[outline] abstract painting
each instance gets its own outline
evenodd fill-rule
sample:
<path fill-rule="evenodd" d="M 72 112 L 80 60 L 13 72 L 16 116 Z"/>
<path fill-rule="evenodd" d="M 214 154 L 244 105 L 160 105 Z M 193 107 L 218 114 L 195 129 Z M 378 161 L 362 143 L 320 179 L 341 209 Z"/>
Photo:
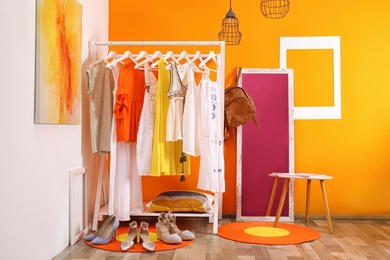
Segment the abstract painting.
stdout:
<path fill-rule="evenodd" d="M 38 124 L 80 124 L 81 82 L 81 68 L 82 64 L 81 59 L 82 35 L 82 5 L 76 0 L 36 0 L 36 45 L 35 90 L 35 115 L 34 122 Z"/>

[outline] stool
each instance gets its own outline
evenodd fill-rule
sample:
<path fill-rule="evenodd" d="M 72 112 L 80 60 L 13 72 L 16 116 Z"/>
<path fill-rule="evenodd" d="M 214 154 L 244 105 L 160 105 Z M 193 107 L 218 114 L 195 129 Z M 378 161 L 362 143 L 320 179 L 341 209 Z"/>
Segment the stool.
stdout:
<path fill-rule="evenodd" d="M 333 179 L 333 177 L 321 174 L 301 173 L 272 173 L 268 175 L 275 178 L 275 179 L 272 191 L 267 210 L 266 216 L 269 216 L 272 208 L 275 196 L 277 189 L 279 179 L 282 178 L 284 179 L 284 183 L 276 215 L 274 223 L 274 227 L 277 227 L 279 222 L 280 217 L 289 185 L 291 179 L 306 179 L 307 181 L 306 206 L 305 217 L 305 222 L 308 222 L 309 218 L 310 199 L 311 181 L 314 180 L 319 180 L 320 182 L 322 193 L 323 198 L 326 210 L 326 217 L 330 233 L 333 233 L 333 230 L 326 193 L 324 181 Z"/>

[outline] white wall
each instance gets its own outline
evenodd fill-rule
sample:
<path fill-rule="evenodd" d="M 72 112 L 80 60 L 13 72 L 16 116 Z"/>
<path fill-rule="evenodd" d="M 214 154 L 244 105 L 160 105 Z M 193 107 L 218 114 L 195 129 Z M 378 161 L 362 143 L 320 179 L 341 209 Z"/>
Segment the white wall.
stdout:
<path fill-rule="evenodd" d="M 27 0 L 2 0 L 0 4 L 0 73 L 1 77 L 0 84 L 1 93 L 0 98 L 0 146 L 1 150 L 0 167 L 0 259 L 50 259 L 69 245 L 69 170 L 83 166 L 87 167 L 92 202 L 96 180 L 95 173 L 97 165 L 93 163 L 96 157 L 91 154 L 88 127 L 85 123 L 88 118 L 88 98 L 85 93 L 86 82 L 85 71 L 88 65 L 88 40 L 106 40 L 108 36 L 108 0 L 87 0 L 79 1 L 83 6 L 83 85 L 81 91 L 83 95 L 83 125 L 37 125 L 33 123 L 34 101 L 35 18 L 35 1 Z M 94 205 L 90 204 L 90 210 Z M 88 217 L 92 220 L 92 214 Z"/>

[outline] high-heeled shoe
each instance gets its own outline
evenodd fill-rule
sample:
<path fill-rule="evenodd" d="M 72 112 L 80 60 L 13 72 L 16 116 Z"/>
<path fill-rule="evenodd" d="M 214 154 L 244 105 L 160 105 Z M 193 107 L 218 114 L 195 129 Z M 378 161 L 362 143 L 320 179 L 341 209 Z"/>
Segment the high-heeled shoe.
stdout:
<path fill-rule="evenodd" d="M 115 235 L 116 233 L 116 231 L 119 225 L 119 220 L 114 216 L 107 224 L 103 230 L 102 230 L 101 234 L 91 241 L 91 244 L 108 244 Z"/>
<path fill-rule="evenodd" d="M 156 245 L 149 237 L 149 232 L 148 228 L 149 224 L 145 222 L 141 222 L 139 230 L 139 242 L 142 242 L 142 247 L 146 250 L 151 252 L 155 251 Z"/>
<path fill-rule="evenodd" d="M 169 229 L 169 220 L 161 214 L 160 214 L 158 218 L 158 222 L 156 224 L 156 230 L 157 238 L 167 244 L 178 244 L 182 242 L 182 240 L 180 236 L 176 233 L 174 234 L 170 234 Z"/>
<path fill-rule="evenodd" d="M 111 215 L 110 216 L 106 218 L 101 226 L 97 231 L 97 232 L 84 237 L 83 236 L 83 240 L 90 241 L 91 241 L 97 237 L 101 234 L 105 227 L 110 221 L 110 220 L 115 216 Z"/>
<path fill-rule="evenodd" d="M 169 212 L 165 214 L 165 215 L 169 221 L 169 232 L 172 234 L 176 233 L 180 236 L 183 241 L 186 241 L 193 240 L 195 237 L 194 233 L 193 233 L 188 230 L 182 231 L 177 227 L 176 222 L 176 216 L 171 212 Z"/>
<path fill-rule="evenodd" d="M 123 241 L 121 243 L 120 247 L 122 251 L 126 251 L 134 247 L 134 244 L 138 242 L 138 232 L 137 223 L 136 221 L 132 221 L 129 225 L 130 227 L 128 231 L 128 235 L 126 239 Z"/>

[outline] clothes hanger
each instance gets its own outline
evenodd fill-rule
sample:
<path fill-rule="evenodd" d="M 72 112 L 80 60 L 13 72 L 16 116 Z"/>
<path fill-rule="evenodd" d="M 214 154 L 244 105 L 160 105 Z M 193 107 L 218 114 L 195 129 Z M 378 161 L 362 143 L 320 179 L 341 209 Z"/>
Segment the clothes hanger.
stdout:
<path fill-rule="evenodd" d="M 169 63 L 169 60 L 175 61 L 177 64 L 177 61 L 174 56 L 175 56 L 174 52 L 170 50 L 171 51 L 168 51 L 164 57 L 164 62 Z"/>
<path fill-rule="evenodd" d="M 190 66 L 192 63 L 194 68 L 195 68 L 195 72 L 202 72 L 202 71 L 199 67 L 199 65 L 197 65 L 196 66 L 195 61 L 199 60 L 199 64 L 203 62 L 202 54 L 200 50 L 199 49 L 200 46 L 198 41 L 198 49 L 195 53 L 194 57 L 192 59 L 191 58 L 189 62 Z"/>
<path fill-rule="evenodd" d="M 139 63 L 138 61 L 142 59 L 147 59 L 149 57 L 148 53 L 144 50 L 140 51 L 140 52 L 137 57 L 133 58 L 132 60 L 136 67 Z"/>
<path fill-rule="evenodd" d="M 108 55 L 104 58 L 104 60 L 106 64 L 106 68 L 112 69 L 114 62 L 116 63 L 119 62 L 123 65 L 125 63 L 121 60 L 118 59 L 120 59 L 118 55 L 115 51 L 110 51 Z M 109 60 L 112 59 L 112 61 L 110 62 L 107 61 Z"/>
<path fill-rule="evenodd" d="M 125 51 L 125 53 L 119 57 L 108 63 L 107 63 L 106 67 L 108 68 L 112 68 L 114 62 L 118 63 L 119 61 L 121 64 L 125 64 L 124 63 L 123 61 L 128 58 L 133 61 L 132 54 L 130 51 Z"/>
<path fill-rule="evenodd" d="M 201 56 L 202 55 L 200 51 L 199 50 L 197 51 L 196 52 L 193 58 L 189 60 L 191 61 L 188 61 L 192 64 L 196 62 L 195 61 L 199 59 L 201 63 L 202 61 L 203 63 L 203 60 Z"/>
<path fill-rule="evenodd" d="M 143 65 L 144 66 L 150 62 L 151 62 L 158 58 L 159 59 L 163 58 L 163 55 L 161 51 L 160 50 L 156 50 L 152 56 L 147 58 L 141 62 L 136 64 L 135 68 L 140 69 L 141 69 Z"/>
<path fill-rule="evenodd" d="M 177 64 L 177 61 L 174 56 L 175 55 L 173 51 L 170 50 L 164 55 L 163 59 L 166 64 L 169 64 L 169 60 L 172 60 L 176 62 Z M 152 64 L 151 67 L 151 68 L 155 68 L 158 64 L 158 61 L 160 60 L 158 60 Z"/>
<path fill-rule="evenodd" d="M 206 64 L 211 60 L 217 65 L 217 70 L 219 70 L 219 65 L 216 59 L 216 53 L 215 55 L 214 51 L 210 51 L 208 56 L 200 63 L 198 67 L 201 68 L 206 68 L 210 70 L 211 70 L 213 69 L 209 69 Z M 215 71 L 214 69 L 213 71 Z"/>
<path fill-rule="evenodd" d="M 203 61 L 201 52 L 199 51 L 200 50 L 196 51 L 194 56 L 191 60 L 190 58 L 189 64 L 194 66 L 195 70 L 195 72 L 201 72 L 200 68 L 194 63 L 196 62 L 194 61 L 199 60 L 201 64 Z"/>
<path fill-rule="evenodd" d="M 157 58 L 162 58 L 163 56 L 162 52 L 159 50 L 155 51 L 155 52 L 150 58 L 150 60 L 153 60 Z"/>
<path fill-rule="evenodd" d="M 106 62 L 111 59 L 119 59 L 119 58 L 118 54 L 114 51 L 112 51 L 114 50 L 110 51 L 106 57 L 104 59 L 105 63 Z"/>
<path fill-rule="evenodd" d="M 177 63 L 180 63 L 181 60 L 185 59 L 187 64 L 188 63 L 191 61 L 189 57 L 187 52 L 184 50 L 183 50 L 180 54 L 178 58 L 176 60 Z"/>
<path fill-rule="evenodd" d="M 131 60 L 133 60 L 133 54 L 129 51 L 125 51 L 123 55 L 118 59 L 118 61 L 122 61 L 128 58 Z"/>
<path fill-rule="evenodd" d="M 142 59 L 146 59 L 149 58 L 149 54 L 144 50 L 142 50 L 137 57 L 136 57 L 132 60 L 136 62 Z"/>

